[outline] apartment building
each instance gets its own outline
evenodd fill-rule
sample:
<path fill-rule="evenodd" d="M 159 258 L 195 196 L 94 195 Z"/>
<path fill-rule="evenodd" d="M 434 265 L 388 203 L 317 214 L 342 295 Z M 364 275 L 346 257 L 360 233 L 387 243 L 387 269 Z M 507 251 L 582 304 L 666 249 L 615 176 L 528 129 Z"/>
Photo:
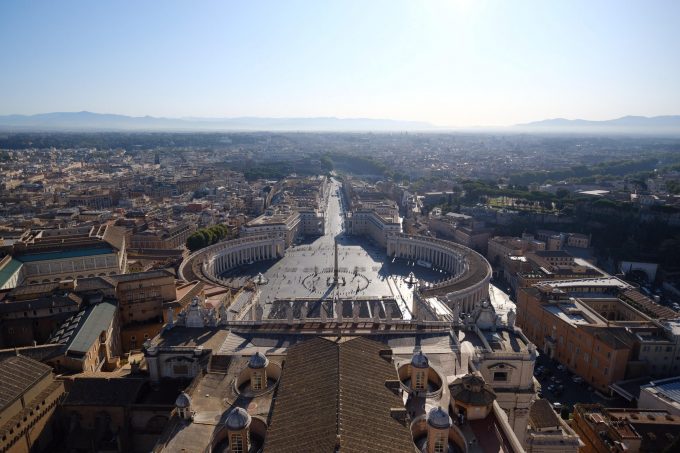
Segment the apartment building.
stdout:
<path fill-rule="evenodd" d="M 672 415 L 665 411 L 657 410 L 618 408 L 606 408 L 598 404 L 576 404 L 574 409 L 572 426 L 585 445 L 581 451 L 588 453 L 593 452 L 601 453 L 618 452 L 634 453 L 646 452 L 676 451 L 665 449 L 677 442 L 680 437 L 680 416 Z"/>
<path fill-rule="evenodd" d="M 626 367 L 633 354 L 635 336 L 623 327 L 612 326 L 583 300 L 569 297 L 562 292 L 554 292 L 550 287 L 540 287 L 523 288 L 518 291 L 518 315 L 517 322 L 529 339 L 539 347 L 547 355 L 565 365 L 574 373 L 582 377 L 593 387 L 605 393 L 609 393 L 609 385 L 626 377 Z"/>

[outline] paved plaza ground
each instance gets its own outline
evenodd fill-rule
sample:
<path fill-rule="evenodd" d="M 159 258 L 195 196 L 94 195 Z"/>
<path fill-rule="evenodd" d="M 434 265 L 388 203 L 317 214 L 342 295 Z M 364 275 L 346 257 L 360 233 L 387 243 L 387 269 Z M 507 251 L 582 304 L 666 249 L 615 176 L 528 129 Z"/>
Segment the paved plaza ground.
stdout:
<path fill-rule="evenodd" d="M 449 275 L 443 271 L 425 268 L 403 260 L 390 260 L 382 248 L 361 237 L 347 235 L 344 230 L 344 220 L 345 204 L 339 182 L 333 178 L 327 203 L 325 235 L 317 238 L 308 238 L 302 242 L 287 249 L 282 259 L 255 263 L 239 267 L 223 275 L 233 286 L 240 286 L 262 273 L 266 283 L 258 286 L 261 292 L 260 298 L 265 304 L 265 317 L 278 300 L 333 300 L 336 295 L 341 299 L 375 301 L 385 299 L 392 299 L 397 307 L 393 312 L 395 318 L 411 319 L 412 309 L 412 287 L 405 281 L 411 271 L 418 278 L 432 283 L 445 278 Z M 335 239 L 338 243 L 339 284 L 333 286 L 334 250 Z M 309 317 L 317 307 L 310 307 Z M 366 309 L 371 312 L 371 302 Z"/>

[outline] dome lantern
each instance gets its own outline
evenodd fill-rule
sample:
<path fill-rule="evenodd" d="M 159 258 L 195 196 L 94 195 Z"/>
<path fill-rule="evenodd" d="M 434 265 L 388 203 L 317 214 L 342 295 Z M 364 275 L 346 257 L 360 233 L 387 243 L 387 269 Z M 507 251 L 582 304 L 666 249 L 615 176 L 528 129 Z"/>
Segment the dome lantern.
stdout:
<path fill-rule="evenodd" d="M 229 446 L 231 451 L 239 451 L 244 452 L 249 450 L 250 446 L 249 428 L 251 421 L 251 417 L 245 409 L 238 407 L 236 407 L 227 418 L 225 424 L 228 432 Z"/>
<path fill-rule="evenodd" d="M 415 391 L 426 391 L 428 386 L 429 360 L 426 355 L 419 351 L 418 353 L 413 355 L 411 362 L 411 388 Z"/>
<path fill-rule="evenodd" d="M 267 366 L 269 365 L 269 361 L 265 355 L 261 352 L 257 352 L 251 356 L 248 362 L 248 368 L 250 375 L 250 386 L 252 391 L 258 391 L 266 389 L 267 385 Z"/>
<path fill-rule="evenodd" d="M 175 406 L 180 417 L 185 420 L 190 420 L 192 413 L 191 406 L 192 402 L 190 396 L 184 392 L 183 392 L 178 395 L 175 402 Z"/>
<path fill-rule="evenodd" d="M 431 453 L 448 451 L 448 442 L 449 430 L 453 424 L 448 412 L 441 407 L 437 407 L 431 409 L 427 417 L 427 453 Z"/>

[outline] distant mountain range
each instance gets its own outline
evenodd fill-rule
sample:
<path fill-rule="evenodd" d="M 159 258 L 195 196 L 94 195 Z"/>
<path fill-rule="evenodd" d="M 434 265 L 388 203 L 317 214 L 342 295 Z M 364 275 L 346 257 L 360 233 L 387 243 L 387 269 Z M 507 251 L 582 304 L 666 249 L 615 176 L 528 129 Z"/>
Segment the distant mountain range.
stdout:
<path fill-rule="evenodd" d="M 464 130 L 480 132 L 488 131 L 497 132 L 560 133 L 653 134 L 680 135 L 680 115 L 648 117 L 638 116 L 627 116 L 616 119 L 601 121 L 592 121 L 580 119 L 571 120 L 562 118 L 549 119 L 506 127 L 449 128 L 436 126 L 426 122 L 392 120 L 386 119 L 320 117 L 304 118 L 273 118 L 251 117 L 219 118 L 171 118 L 144 116 L 139 117 L 111 114 L 103 114 L 83 111 L 81 112 L 61 112 L 30 115 L 12 115 L 0 116 L 0 130 L 7 131 L 178 131 L 195 132 L 238 131 L 299 131 L 303 132 L 318 131 L 368 131 L 385 132 L 408 131 L 443 131 Z"/>
<path fill-rule="evenodd" d="M 111 131 L 124 130 L 147 131 L 349 131 L 382 131 L 431 130 L 437 128 L 429 123 L 423 122 L 382 119 L 320 117 L 310 118 L 272 118 L 250 117 L 222 118 L 167 118 L 146 116 L 139 117 L 111 114 L 84 112 L 63 112 L 29 115 L 14 115 L 0 116 L 0 129 L 19 131 L 52 131 L 56 130 L 71 131 Z"/>
<path fill-rule="evenodd" d="M 626 116 L 616 119 L 600 121 L 594 121 L 579 119 L 570 120 L 562 118 L 550 119 L 522 124 L 514 126 L 514 128 L 534 131 L 557 132 L 630 133 L 670 133 L 675 135 L 680 134 L 680 115 L 669 115 L 667 116 L 646 117 L 642 116 Z"/>

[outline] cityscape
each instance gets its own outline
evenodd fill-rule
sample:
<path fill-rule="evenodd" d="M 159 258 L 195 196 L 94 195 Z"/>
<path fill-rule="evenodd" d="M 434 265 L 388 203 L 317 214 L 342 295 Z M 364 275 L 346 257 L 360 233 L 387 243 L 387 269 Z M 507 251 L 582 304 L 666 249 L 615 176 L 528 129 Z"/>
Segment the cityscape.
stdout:
<path fill-rule="evenodd" d="M 479 33 L 463 26 L 460 18 L 501 25 L 506 17 L 528 27 L 526 12 L 581 28 L 580 12 L 556 4 L 509 5 L 460 1 L 336 6 L 266 4 L 278 21 L 251 6 L 208 2 L 195 10 L 169 1 L 166 11 L 122 1 L 120 8 L 74 2 L 63 9 L 48 3 L 0 5 L 0 48 L 16 56 L 31 51 L 44 63 L 59 54 L 51 76 L 8 66 L 0 82 L 0 452 L 371 453 L 623 453 L 680 451 L 680 114 L 680 67 L 668 55 L 678 48 L 680 8 L 671 2 L 653 2 L 635 33 L 667 52 L 656 62 L 678 77 L 668 85 L 662 80 L 647 93 L 631 79 L 620 81 L 623 110 L 585 90 L 574 99 L 545 82 L 554 102 L 554 116 L 528 98 L 524 110 L 478 93 L 481 111 L 454 108 L 454 85 L 437 100 L 420 84 L 408 85 L 388 103 L 369 81 L 372 76 L 389 83 L 418 77 L 412 67 L 389 61 L 393 74 L 376 70 L 386 56 L 345 54 L 386 44 L 369 23 L 384 17 L 395 55 L 410 55 L 421 63 L 450 58 L 439 48 L 472 51 L 453 39 L 455 33 Z M 225 63 L 213 61 L 211 51 L 235 52 L 247 62 L 280 58 L 283 36 L 293 62 L 310 52 L 319 59 L 304 66 L 310 76 L 327 77 L 335 86 L 322 94 L 315 82 L 301 90 L 285 65 L 276 78 L 249 80 L 248 65 L 231 66 L 224 90 L 207 73 Z M 184 58 L 205 65 L 187 81 L 183 70 L 160 57 L 186 52 L 173 33 L 149 55 L 137 38 L 166 30 L 175 26 L 188 44 L 201 37 L 207 48 L 194 47 Z M 107 66 L 112 74 L 87 72 L 77 87 L 61 78 L 68 65 L 99 64 L 107 48 L 111 62 L 129 58 L 140 71 Z M 47 34 L 46 14 L 68 31 L 38 49 L 23 28 Z M 625 5 L 609 31 L 617 36 L 638 20 L 639 5 Z M 323 42 L 351 25 L 358 36 L 319 53 L 312 36 Z M 262 36 L 231 42 L 253 16 L 263 20 Z M 363 75 L 348 86 L 329 56 L 336 56 Z M 116 41 L 86 19 L 131 26 Z M 568 45 L 563 58 L 579 61 L 589 50 Z M 272 32 L 292 18 L 301 29 L 279 35 Z M 168 80 L 145 78 L 156 66 L 168 69 Z M 605 48 L 612 38 L 597 30 L 593 45 Z M 563 46 L 548 27 L 530 28 Z M 210 88 L 224 110 L 208 107 Z M 613 88 L 593 74 L 603 93 Z M 415 102 L 406 92 L 417 89 L 423 100 Z M 584 22 L 605 13 L 586 10 Z M 405 52 L 419 39 L 418 55 Z M 133 27 L 148 18 L 148 31 Z M 363 89 L 372 94 L 355 105 Z M 639 81 L 654 71 L 639 69 Z M 259 95 L 273 96 L 264 108 Z M 568 109 L 575 100 L 583 115 Z M 440 70 L 456 72 L 444 60 Z M 452 103 L 447 117 L 439 107 Z"/>

